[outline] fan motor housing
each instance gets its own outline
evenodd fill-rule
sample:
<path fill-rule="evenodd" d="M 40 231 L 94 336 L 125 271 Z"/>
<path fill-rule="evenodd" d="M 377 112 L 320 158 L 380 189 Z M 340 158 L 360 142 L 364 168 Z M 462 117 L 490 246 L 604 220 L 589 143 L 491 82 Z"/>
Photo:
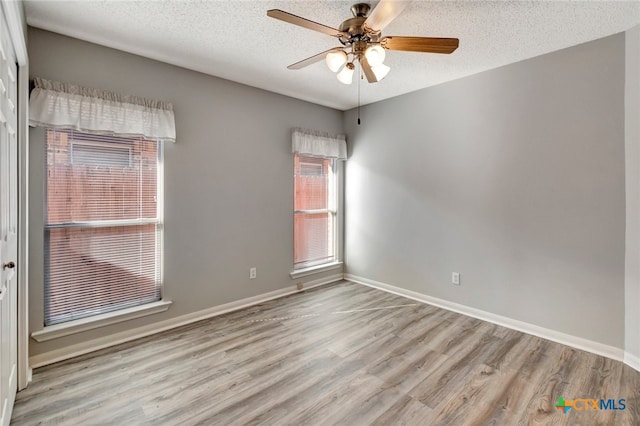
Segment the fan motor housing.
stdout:
<path fill-rule="evenodd" d="M 370 42 L 377 42 L 381 33 L 369 30 L 364 24 L 366 21 L 372 6 L 368 3 L 356 3 L 351 7 L 351 11 L 354 17 L 346 20 L 341 23 L 338 30 L 349 34 L 349 38 L 342 36 L 338 38 L 343 45 L 351 45 L 359 41 Z"/>
<path fill-rule="evenodd" d="M 366 20 L 366 16 L 363 17 L 356 17 L 348 19 L 341 23 L 339 30 L 350 34 L 351 38 L 365 36 L 365 32 L 362 25 Z"/>

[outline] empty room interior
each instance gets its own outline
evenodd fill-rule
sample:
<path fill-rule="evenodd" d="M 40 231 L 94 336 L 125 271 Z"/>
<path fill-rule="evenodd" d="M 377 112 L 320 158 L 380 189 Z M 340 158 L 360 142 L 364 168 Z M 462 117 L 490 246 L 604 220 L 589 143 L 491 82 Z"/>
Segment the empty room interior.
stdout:
<path fill-rule="evenodd" d="M 640 2 L 506 1 L 193 1 L 1 1 L 0 86 L 0 425 L 66 424 L 466 425 L 574 424 L 640 425 Z"/>

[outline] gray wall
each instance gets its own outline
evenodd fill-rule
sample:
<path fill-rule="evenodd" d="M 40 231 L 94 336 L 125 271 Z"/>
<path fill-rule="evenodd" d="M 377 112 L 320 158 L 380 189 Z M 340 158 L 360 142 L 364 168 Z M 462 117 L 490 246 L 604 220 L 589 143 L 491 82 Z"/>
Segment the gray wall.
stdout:
<path fill-rule="evenodd" d="M 166 298 L 174 302 L 167 312 L 38 344 L 32 340 L 29 354 L 34 355 L 83 341 L 290 286 L 297 282 L 321 278 L 321 274 L 294 281 L 289 278 L 293 256 L 293 158 L 290 152 L 290 128 L 302 127 L 336 133 L 342 133 L 342 112 L 308 103 L 41 30 L 29 28 L 30 75 L 172 102 L 175 110 L 178 143 L 165 146 L 165 259 L 164 266 Z M 41 329 L 43 325 L 43 216 L 44 148 L 42 131 L 37 129 L 31 132 L 30 218 L 30 331 Z M 257 266 L 257 280 L 248 280 L 249 269 Z"/>
<path fill-rule="evenodd" d="M 620 34 L 363 107 L 361 127 L 356 125 L 356 111 L 345 113 L 345 127 L 349 136 L 350 157 L 347 163 L 345 236 L 346 272 L 620 348 L 624 346 L 625 177 L 624 90 L 625 62 L 625 34 Z M 451 285 L 451 271 L 461 272 L 461 286 Z"/>
<path fill-rule="evenodd" d="M 627 186 L 626 248 L 625 319 L 625 347 L 626 351 L 640 360 L 640 77 L 640 25 L 626 32 L 625 117 L 626 170 Z"/>

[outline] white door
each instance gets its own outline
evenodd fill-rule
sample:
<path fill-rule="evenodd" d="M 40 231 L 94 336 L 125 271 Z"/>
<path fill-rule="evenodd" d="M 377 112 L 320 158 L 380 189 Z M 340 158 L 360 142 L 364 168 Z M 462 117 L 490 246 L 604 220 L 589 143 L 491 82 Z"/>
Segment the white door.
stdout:
<path fill-rule="evenodd" d="M 17 256 L 17 163 L 17 64 L 4 17 L 0 15 L 0 344 L 0 426 L 8 426 L 17 389 Z"/>

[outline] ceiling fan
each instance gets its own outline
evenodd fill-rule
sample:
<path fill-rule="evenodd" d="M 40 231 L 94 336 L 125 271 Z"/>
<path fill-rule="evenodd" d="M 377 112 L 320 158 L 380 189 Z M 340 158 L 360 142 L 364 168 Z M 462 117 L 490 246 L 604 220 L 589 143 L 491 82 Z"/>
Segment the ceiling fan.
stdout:
<path fill-rule="evenodd" d="M 278 9 L 267 10 L 267 16 L 332 36 L 337 38 L 342 45 L 317 54 L 288 66 L 289 69 L 297 70 L 325 59 L 330 70 L 337 73 L 338 80 L 345 84 L 351 84 L 356 63 L 360 63 L 361 69 L 369 83 L 374 83 L 382 80 L 391 69 L 383 63 L 385 56 L 385 50 L 391 50 L 449 54 L 457 49 L 460 41 L 456 38 L 412 37 L 404 36 L 388 36 L 382 37 L 381 31 L 402 12 L 409 2 L 407 1 L 381 0 L 372 11 L 369 3 L 358 3 L 351 6 L 352 17 L 342 22 L 337 29 L 300 17 Z"/>

